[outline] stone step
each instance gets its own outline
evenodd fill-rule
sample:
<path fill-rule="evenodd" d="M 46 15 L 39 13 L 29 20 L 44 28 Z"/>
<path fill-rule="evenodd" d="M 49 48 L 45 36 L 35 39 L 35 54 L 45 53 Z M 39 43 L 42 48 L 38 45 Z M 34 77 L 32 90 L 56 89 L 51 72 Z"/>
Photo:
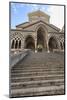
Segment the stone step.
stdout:
<path fill-rule="evenodd" d="M 50 69 L 48 70 L 52 69 L 63 70 L 65 69 L 62 67 L 28 67 L 30 68 L 27 67 L 23 68 L 25 67 L 21 68 L 16 69 L 18 68 L 15 69 L 12 69 L 12 71 L 16 71 L 25 70 L 29 71 L 27 70 L 38 70 L 36 69 L 40 70 L 39 69 L 43 70 Z"/>
<path fill-rule="evenodd" d="M 62 71 L 64 71 L 64 68 L 60 69 L 59 68 L 55 68 L 49 69 L 50 68 L 46 69 L 48 68 L 42 69 L 37 69 L 39 68 L 35 69 L 31 70 L 33 69 L 26 69 L 20 70 L 22 69 L 18 70 L 11 70 L 12 73 L 22 73 L 25 72 L 23 73 L 28 72 L 30 73 L 31 72 L 39 72 L 52 71 L 59 71 L 57 70 Z"/>
<path fill-rule="evenodd" d="M 64 68 L 62 65 L 58 64 L 54 65 L 50 64 L 51 65 L 45 64 L 37 64 L 31 65 L 33 64 L 29 65 L 30 64 L 26 65 L 27 64 L 23 65 L 19 65 L 11 69 L 14 69 L 12 70 L 19 69 L 17 70 L 22 69 L 28 68 L 26 69 L 30 68 L 33 69 L 42 68 L 40 69 L 45 68 Z"/>
<path fill-rule="evenodd" d="M 11 91 L 11 95 L 12 97 L 25 96 L 36 96 L 40 95 L 38 96 L 42 95 L 46 96 L 44 95 L 53 95 L 64 94 L 64 85 L 59 85 L 61 86 L 55 86 L 41 87 L 30 88 L 22 89 L 12 89 Z"/>
<path fill-rule="evenodd" d="M 61 82 L 65 80 L 63 79 L 56 79 L 52 80 L 42 80 L 42 81 L 40 80 L 36 81 L 37 80 L 33 81 L 24 82 L 26 81 L 22 82 L 15 82 L 11 83 L 11 85 L 15 85 L 28 84 L 34 84 L 39 83 L 43 82 L 41 83 L 47 82 L 45 83 L 50 82 Z"/>
<path fill-rule="evenodd" d="M 11 95 L 12 97 L 25 96 L 36 96 L 45 95 L 43 96 L 48 95 L 53 95 L 64 94 L 64 59 L 63 55 L 61 55 L 54 53 L 49 53 L 49 54 L 46 52 L 39 53 L 35 53 L 31 52 L 22 62 L 22 60 L 17 64 L 13 67 L 12 66 L 11 73 L 11 81 L 10 85 L 11 89 Z"/>
<path fill-rule="evenodd" d="M 45 75 L 43 76 L 48 75 L 53 75 L 60 74 L 64 74 L 64 71 L 47 71 L 43 72 L 32 72 L 28 73 L 30 72 L 24 73 L 25 72 L 21 73 L 14 73 L 10 76 L 13 77 L 23 77 L 30 76 L 39 75 L 37 76 L 41 75 Z"/>
<path fill-rule="evenodd" d="M 58 79 L 60 80 L 47 80 L 37 81 L 33 81 L 23 82 L 19 82 L 11 84 L 11 89 L 19 89 L 24 88 L 22 89 L 26 88 L 30 88 L 34 87 L 32 88 L 37 87 L 44 87 L 53 86 L 57 86 L 64 85 L 64 80 L 62 79 Z"/>
<path fill-rule="evenodd" d="M 11 77 L 11 82 L 25 82 L 23 81 L 27 82 L 25 81 L 30 81 L 43 80 L 47 80 L 60 79 L 64 79 L 64 75 L 60 74 L 62 75 L 50 75 L 42 76 L 44 75 L 40 76 L 42 75 L 38 76 L 32 76 L 28 77 L 30 76 L 26 77 Z"/>
<path fill-rule="evenodd" d="M 21 93 L 11 94 L 11 96 L 9 97 L 14 98 L 23 97 L 27 97 L 38 96 L 51 96 L 55 95 L 53 96 L 58 95 L 64 95 L 65 93 L 64 89 L 58 89 L 60 90 L 55 89 L 57 90 L 53 90 L 49 91 L 51 90 L 47 91 L 36 92 L 30 93 L 31 92 L 23 94 Z"/>
<path fill-rule="evenodd" d="M 43 59 L 39 60 L 33 60 L 35 59 L 27 61 L 26 62 L 28 64 L 43 64 L 44 63 L 45 64 L 47 62 L 51 62 L 53 64 L 60 64 L 58 63 L 62 64 L 63 62 L 59 60 L 55 61 L 57 60 L 48 60 L 44 61 Z M 21 63 L 16 65 L 20 65 L 25 64 L 25 62 L 24 62 Z M 60 59 L 61 59 L 61 58 L 60 57 Z M 64 60 L 63 59 L 63 61 L 64 61 Z"/>

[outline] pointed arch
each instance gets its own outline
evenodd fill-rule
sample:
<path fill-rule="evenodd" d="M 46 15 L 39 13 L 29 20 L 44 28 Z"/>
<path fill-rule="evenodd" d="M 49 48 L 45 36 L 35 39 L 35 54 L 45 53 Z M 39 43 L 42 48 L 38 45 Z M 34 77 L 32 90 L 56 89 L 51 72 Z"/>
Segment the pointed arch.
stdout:
<path fill-rule="evenodd" d="M 39 44 L 40 46 L 41 44 L 42 49 L 47 50 L 47 36 L 45 27 L 42 25 L 41 27 L 41 24 L 38 28 L 37 33 L 37 48 Z"/>
<path fill-rule="evenodd" d="M 35 50 L 35 42 L 32 36 L 30 35 L 28 35 L 25 40 L 25 48 L 28 49 Z"/>
<path fill-rule="evenodd" d="M 54 50 L 52 49 L 59 49 L 59 47 L 58 42 L 56 38 L 52 36 L 52 38 L 51 36 L 48 43 L 49 47 L 49 50 L 52 51 Z"/>

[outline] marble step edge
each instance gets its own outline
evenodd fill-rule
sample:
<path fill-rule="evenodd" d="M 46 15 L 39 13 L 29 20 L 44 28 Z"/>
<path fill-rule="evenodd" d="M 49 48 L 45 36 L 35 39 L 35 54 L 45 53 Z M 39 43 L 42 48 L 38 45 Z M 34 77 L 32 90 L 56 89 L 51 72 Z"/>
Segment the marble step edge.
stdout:
<path fill-rule="evenodd" d="M 27 72 L 30 71 L 28 72 L 33 71 L 40 71 L 38 70 L 43 71 L 47 71 L 60 70 L 64 70 L 64 68 L 62 69 L 56 69 L 58 68 L 51 69 L 47 68 L 49 69 L 30 69 L 18 70 L 11 70 L 12 74 L 14 72 L 23 72 L 23 71 Z"/>
<path fill-rule="evenodd" d="M 21 94 L 22 92 L 22 95 L 29 92 L 31 93 L 36 92 L 49 91 L 53 90 L 51 91 L 57 90 L 64 89 L 64 85 L 59 85 L 61 86 L 54 86 L 42 87 L 37 87 L 33 88 L 32 86 L 32 88 L 20 89 L 13 89 L 11 90 L 11 94 L 17 94 L 17 93 Z"/>
<path fill-rule="evenodd" d="M 42 83 L 55 82 L 64 82 L 64 79 L 56 79 L 54 80 L 43 80 L 33 81 L 21 82 L 16 82 L 10 83 L 11 86 L 14 85 L 27 84 L 33 84 L 31 83 L 35 84 L 38 83 Z"/>
<path fill-rule="evenodd" d="M 53 74 L 64 74 L 64 71 L 53 71 L 49 72 L 45 71 L 47 72 L 32 72 L 28 73 L 30 72 L 24 73 L 13 73 L 12 72 L 11 77 L 15 77 L 20 76 L 18 77 L 22 76 L 26 76 L 35 75 L 39 75 L 43 74 L 41 75 Z"/>
<path fill-rule="evenodd" d="M 60 66 L 53 67 L 55 66 L 45 66 L 41 67 L 43 66 L 39 66 L 31 67 L 33 66 L 30 67 L 26 66 L 28 67 L 23 67 L 19 68 L 21 67 L 10 69 L 13 70 L 17 70 L 30 69 L 45 69 L 50 68 L 48 69 L 57 68 L 59 69 L 64 68 L 63 66 L 59 67 Z"/>
<path fill-rule="evenodd" d="M 48 77 L 46 78 L 51 77 L 58 77 L 63 76 L 64 78 L 64 74 L 59 74 L 61 75 L 57 74 L 58 75 L 49 75 L 43 76 L 45 75 L 40 76 L 42 75 L 39 76 L 35 75 L 36 76 L 24 77 L 20 76 L 22 77 L 11 77 L 11 79 L 24 79 L 27 78 L 25 79 L 30 78 L 38 78 L 45 77 L 43 78 Z"/>

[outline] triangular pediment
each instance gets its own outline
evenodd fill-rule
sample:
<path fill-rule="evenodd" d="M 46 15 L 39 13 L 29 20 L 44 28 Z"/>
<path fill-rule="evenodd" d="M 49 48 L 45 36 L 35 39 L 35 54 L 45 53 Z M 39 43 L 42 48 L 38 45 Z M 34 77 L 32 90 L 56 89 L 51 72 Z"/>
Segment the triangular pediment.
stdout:
<path fill-rule="evenodd" d="M 42 24 L 46 26 L 48 26 L 53 29 L 57 31 L 61 30 L 57 27 L 51 24 L 49 24 L 41 20 L 38 21 L 30 22 L 18 25 L 17 28 L 27 29 L 33 26 L 34 25 L 38 24 Z"/>

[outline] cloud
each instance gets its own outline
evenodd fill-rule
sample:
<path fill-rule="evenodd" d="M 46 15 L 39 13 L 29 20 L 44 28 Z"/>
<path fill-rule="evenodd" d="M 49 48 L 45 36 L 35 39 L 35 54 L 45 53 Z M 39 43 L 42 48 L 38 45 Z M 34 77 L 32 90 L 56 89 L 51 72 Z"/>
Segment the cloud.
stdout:
<path fill-rule="evenodd" d="M 53 24 L 58 27 L 61 28 L 64 26 L 64 6 L 50 6 L 47 11 L 48 14 L 49 12 L 50 18 L 50 23 Z"/>

